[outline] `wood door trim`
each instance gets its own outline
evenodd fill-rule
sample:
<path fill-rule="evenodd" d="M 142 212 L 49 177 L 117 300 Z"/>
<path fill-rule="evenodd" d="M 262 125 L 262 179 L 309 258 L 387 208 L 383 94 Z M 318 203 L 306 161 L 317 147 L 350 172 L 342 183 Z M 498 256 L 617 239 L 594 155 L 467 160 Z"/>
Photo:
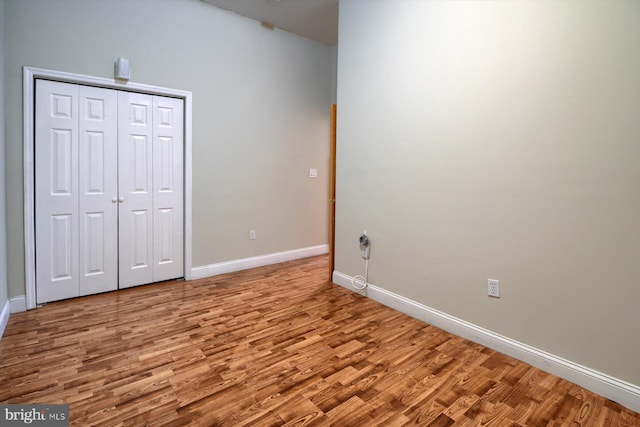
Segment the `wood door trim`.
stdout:
<path fill-rule="evenodd" d="M 332 280 L 333 273 L 335 265 L 335 213 L 336 191 L 336 132 L 337 110 L 336 104 L 331 104 L 331 119 L 330 152 L 330 180 L 329 205 L 329 280 Z"/>

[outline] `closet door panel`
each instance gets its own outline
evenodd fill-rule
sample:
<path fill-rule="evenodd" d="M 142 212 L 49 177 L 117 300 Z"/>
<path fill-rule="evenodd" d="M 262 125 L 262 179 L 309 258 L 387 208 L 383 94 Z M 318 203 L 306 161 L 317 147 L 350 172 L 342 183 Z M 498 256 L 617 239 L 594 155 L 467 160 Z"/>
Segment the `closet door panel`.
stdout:
<path fill-rule="evenodd" d="M 117 92 L 113 90 L 80 86 L 79 92 L 79 176 L 80 194 L 79 198 L 80 280 L 80 294 L 85 295 L 113 290 L 117 289 L 118 220 L 117 191 Z"/>
<path fill-rule="evenodd" d="M 184 218 L 183 201 L 184 197 L 183 166 L 183 101 L 178 99 L 153 96 L 153 194 L 154 230 L 154 281 L 167 280 L 184 276 L 184 269 L 183 224 Z"/>
<path fill-rule="evenodd" d="M 78 87 L 74 85 L 38 80 L 36 84 L 35 175 L 35 216 L 36 250 L 36 303 L 42 303 L 79 296 L 78 238 Z"/>
<path fill-rule="evenodd" d="M 119 287 L 124 288 L 153 282 L 153 166 L 152 158 L 153 154 L 152 139 L 153 102 L 152 96 L 125 92 L 118 92 L 118 145 L 119 237 Z"/>
<path fill-rule="evenodd" d="M 36 85 L 35 199 L 36 241 L 36 288 L 37 302 L 42 303 L 176 278 L 184 276 L 184 125 L 183 100 L 71 84 L 37 80 Z"/>

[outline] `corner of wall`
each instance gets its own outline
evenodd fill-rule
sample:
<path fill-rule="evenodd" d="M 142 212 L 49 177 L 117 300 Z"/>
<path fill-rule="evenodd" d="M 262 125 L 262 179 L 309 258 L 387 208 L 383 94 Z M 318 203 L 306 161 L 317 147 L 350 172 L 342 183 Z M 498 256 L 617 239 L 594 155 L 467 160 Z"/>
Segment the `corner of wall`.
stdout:
<path fill-rule="evenodd" d="M 338 47 L 336 46 L 331 48 L 332 56 L 332 74 L 333 72 L 332 79 L 332 95 L 331 99 L 333 104 L 337 104 L 337 84 L 338 62 Z"/>
<path fill-rule="evenodd" d="M 5 52 L 4 34 L 5 30 L 5 0 L 0 0 L 0 130 L 0 165 L 2 165 L 2 173 L 0 173 L 0 306 L 2 309 L 0 317 L 0 337 L 1 337 L 9 317 L 9 309 L 7 279 L 7 256 L 6 213 L 6 182 L 5 173 L 6 169 L 5 164 L 5 114 L 4 110 L 5 90 L 5 78 L 4 74 Z"/>

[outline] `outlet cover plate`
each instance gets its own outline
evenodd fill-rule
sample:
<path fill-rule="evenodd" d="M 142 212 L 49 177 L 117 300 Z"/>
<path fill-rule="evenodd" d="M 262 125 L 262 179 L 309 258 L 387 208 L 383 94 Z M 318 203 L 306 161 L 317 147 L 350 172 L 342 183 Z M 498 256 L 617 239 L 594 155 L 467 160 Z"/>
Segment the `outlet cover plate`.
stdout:
<path fill-rule="evenodd" d="M 489 279 L 487 280 L 488 288 L 488 296 L 496 298 L 499 298 L 500 296 L 499 280 L 495 279 Z"/>

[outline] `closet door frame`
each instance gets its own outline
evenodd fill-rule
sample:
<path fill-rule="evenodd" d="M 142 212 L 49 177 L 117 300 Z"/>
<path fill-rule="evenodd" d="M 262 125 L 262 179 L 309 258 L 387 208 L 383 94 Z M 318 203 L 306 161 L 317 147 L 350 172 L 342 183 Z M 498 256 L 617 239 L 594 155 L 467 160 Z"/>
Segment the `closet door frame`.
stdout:
<path fill-rule="evenodd" d="M 184 105 L 184 243 L 184 278 L 190 281 L 192 273 L 192 162 L 192 92 L 132 82 L 123 82 L 118 80 L 25 66 L 23 70 L 23 163 L 24 223 L 25 258 L 26 308 L 32 309 L 37 307 L 36 298 L 35 249 L 36 245 L 35 236 L 35 191 L 34 187 L 35 134 L 34 130 L 35 118 L 35 83 L 37 79 L 42 79 L 93 86 L 103 88 L 121 90 L 152 95 L 166 96 L 183 99 Z"/>

